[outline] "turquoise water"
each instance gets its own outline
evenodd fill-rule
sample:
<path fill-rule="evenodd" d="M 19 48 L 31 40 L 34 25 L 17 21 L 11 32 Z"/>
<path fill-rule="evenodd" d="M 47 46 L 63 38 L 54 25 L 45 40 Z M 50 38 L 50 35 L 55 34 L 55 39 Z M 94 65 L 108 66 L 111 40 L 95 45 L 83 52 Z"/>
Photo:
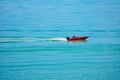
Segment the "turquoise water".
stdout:
<path fill-rule="evenodd" d="M 98 1 L 94 0 L 40 0 L 19 0 L 21 1 L 13 0 L 1 0 L 0 3 L 0 80 L 120 80 L 120 75 L 119 77 L 120 71 L 120 17 L 119 19 L 120 13 L 120 0 L 102 0 Z M 68 36 L 72 36 L 74 35 L 79 36 L 83 36 L 85 35 L 90 37 L 86 41 L 74 42 L 67 42 L 65 38 Z"/>

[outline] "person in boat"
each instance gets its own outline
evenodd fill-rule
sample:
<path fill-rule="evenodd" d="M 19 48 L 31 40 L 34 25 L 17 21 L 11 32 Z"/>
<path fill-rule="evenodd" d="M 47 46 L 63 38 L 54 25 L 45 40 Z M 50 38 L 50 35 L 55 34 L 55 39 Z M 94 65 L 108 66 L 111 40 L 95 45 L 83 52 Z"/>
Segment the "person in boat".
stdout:
<path fill-rule="evenodd" d="M 78 38 L 76 36 L 72 36 L 72 38 Z M 69 37 L 65 38 L 68 40 L 71 38 Z"/>
<path fill-rule="evenodd" d="M 72 36 L 72 38 L 76 38 L 76 36 Z"/>

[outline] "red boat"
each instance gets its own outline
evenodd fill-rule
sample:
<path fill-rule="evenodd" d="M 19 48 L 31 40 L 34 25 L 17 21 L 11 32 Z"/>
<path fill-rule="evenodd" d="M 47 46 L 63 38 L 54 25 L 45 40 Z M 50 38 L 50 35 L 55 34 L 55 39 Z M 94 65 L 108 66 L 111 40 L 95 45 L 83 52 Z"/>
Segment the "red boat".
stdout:
<path fill-rule="evenodd" d="M 74 36 L 70 38 L 70 37 L 65 38 L 68 40 L 66 41 L 78 41 L 87 39 L 89 36 L 85 36 L 79 37 Z"/>

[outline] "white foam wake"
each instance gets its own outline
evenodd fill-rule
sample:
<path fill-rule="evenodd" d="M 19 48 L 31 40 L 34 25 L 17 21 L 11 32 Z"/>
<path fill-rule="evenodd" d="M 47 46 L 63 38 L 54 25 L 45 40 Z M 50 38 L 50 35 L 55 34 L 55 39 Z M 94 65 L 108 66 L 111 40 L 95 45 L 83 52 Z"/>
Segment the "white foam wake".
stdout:
<path fill-rule="evenodd" d="M 0 38 L 0 42 L 2 43 L 3 42 L 29 42 L 42 41 L 67 41 L 66 38 L 60 37 L 56 37 L 52 38 Z"/>
<path fill-rule="evenodd" d="M 66 38 L 60 37 L 56 37 L 58 38 L 50 38 L 47 40 L 54 41 L 67 41 Z"/>

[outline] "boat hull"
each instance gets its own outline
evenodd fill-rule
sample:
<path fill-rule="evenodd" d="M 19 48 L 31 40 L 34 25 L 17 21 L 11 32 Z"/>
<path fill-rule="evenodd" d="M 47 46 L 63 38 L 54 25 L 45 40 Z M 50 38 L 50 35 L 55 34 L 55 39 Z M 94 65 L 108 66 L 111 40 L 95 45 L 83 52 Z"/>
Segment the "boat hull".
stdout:
<path fill-rule="evenodd" d="M 75 37 L 67 39 L 69 41 L 76 41 L 85 40 L 90 36 L 83 36 L 81 37 Z"/>

